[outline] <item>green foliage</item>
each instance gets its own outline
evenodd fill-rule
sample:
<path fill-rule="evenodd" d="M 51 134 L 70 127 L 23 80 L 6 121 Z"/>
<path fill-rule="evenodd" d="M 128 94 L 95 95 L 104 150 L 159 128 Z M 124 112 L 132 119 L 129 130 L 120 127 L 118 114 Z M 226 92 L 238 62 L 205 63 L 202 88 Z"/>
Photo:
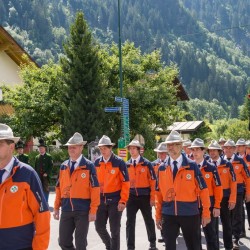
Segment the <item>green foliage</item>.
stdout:
<path fill-rule="evenodd" d="M 250 132 L 248 129 L 248 121 L 243 121 L 235 119 L 231 119 L 229 122 L 228 128 L 225 133 L 226 138 L 230 138 L 236 141 L 240 138 L 245 138 L 247 141 L 250 137 Z"/>
<path fill-rule="evenodd" d="M 157 159 L 156 151 L 155 153 L 152 149 L 153 147 L 149 149 L 145 149 L 144 154 L 143 152 L 143 157 L 145 157 L 147 159 L 152 162 L 153 161 Z"/>
<path fill-rule="evenodd" d="M 162 54 L 162 60 L 169 65 L 173 62 L 178 66 L 182 81 L 191 97 L 211 101 L 216 98 L 220 103 L 224 102 L 231 106 L 230 117 L 238 117 L 236 106 L 243 104 L 243 98 L 248 88 L 250 75 L 249 70 L 250 66 L 249 53 L 249 1 L 242 1 L 237 4 L 233 1 L 203 0 L 183 0 L 179 1 L 167 0 L 144 0 L 143 4 L 133 0 L 121 1 L 121 26 L 122 40 L 134 41 L 136 47 L 140 47 L 143 53 L 160 49 Z M 78 10 L 84 10 L 85 16 L 97 40 L 110 46 L 113 42 L 118 42 L 117 25 L 117 1 L 109 0 L 104 1 L 98 0 L 67 1 L 59 0 L 42 1 L 36 0 L 28 0 L 10 1 L 0 0 L 0 22 L 31 55 L 39 64 L 44 64 L 50 58 L 56 61 L 63 51 L 62 44 L 69 33 L 69 28 Z"/>
<path fill-rule="evenodd" d="M 159 128 L 164 130 L 174 121 L 181 120 L 185 114 L 176 104 L 178 100 L 176 96 L 177 92 L 176 86 L 173 86 L 173 81 L 177 76 L 178 72 L 175 66 L 167 67 L 161 62 L 161 53 L 157 50 L 147 54 L 143 54 L 140 49 L 135 47 L 134 43 L 125 42 L 122 48 L 123 62 L 123 78 L 124 96 L 129 99 L 130 105 L 130 119 L 131 139 L 137 134 L 142 134 L 145 138 L 147 147 L 152 147 L 154 143 L 154 137 L 155 131 Z M 102 99 L 107 101 L 106 103 L 112 106 L 112 104 L 117 105 L 114 101 L 114 96 L 119 96 L 118 73 L 118 50 L 117 45 L 113 44 L 109 51 L 103 50 L 100 55 L 102 59 L 103 84 L 103 88 L 109 90 Z M 107 134 L 112 134 L 112 139 L 114 136 L 116 140 L 120 137 L 119 130 L 120 119 L 113 114 L 106 114 L 110 130 Z"/>
<path fill-rule="evenodd" d="M 205 121 L 203 125 L 202 123 L 202 126 L 195 132 L 194 132 L 190 135 L 190 139 L 193 141 L 196 138 L 200 138 L 204 140 L 205 142 L 209 136 L 209 135 L 211 132 L 210 124 Z"/>
<path fill-rule="evenodd" d="M 62 111 L 60 102 L 63 89 L 63 86 L 58 83 L 58 77 L 60 73 L 60 67 L 51 63 L 48 64 L 38 69 L 34 64 L 28 65 L 22 65 L 21 70 L 21 74 L 24 84 L 8 91 L 4 93 L 6 101 L 12 105 L 15 111 L 14 115 L 10 117 L 9 124 L 17 134 L 23 138 L 28 139 L 32 136 L 35 137 L 43 137 L 47 132 L 55 132 L 55 139 L 58 135 L 58 132 L 61 121 L 61 115 Z"/>
<path fill-rule="evenodd" d="M 236 141 L 240 138 L 245 138 L 247 141 L 250 137 L 250 133 L 248 129 L 248 122 L 247 120 L 243 121 L 236 119 L 231 119 L 227 120 L 219 120 L 213 123 L 215 124 L 209 126 L 212 128 L 212 132 L 210 134 L 208 138 L 210 139 L 214 139 L 219 140 L 220 137 L 223 137 L 227 139 L 232 139 Z"/>
<path fill-rule="evenodd" d="M 61 58 L 60 63 L 62 67 L 63 75 L 62 83 L 66 86 L 66 91 L 64 92 L 63 105 L 62 139 L 64 142 L 77 131 L 84 135 L 85 140 L 94 140 L 98 134 L 98 136 L 102 135 L 103 128 L 105 124 L 97 121 L 103 121 L 103 109 L 100 97 L 102 91 L 101 80 L 99 71 L 100 63 L 98 56 L 98 49 L 95 45 L 82 12 L 77 12 L 75 23 L 71 27 L 70 36 L 64 46 L 65 52 L 65 56 Z"/>
<path fill-rule="evenodd" d="M 249 120 L 250 118 L 250 99 L 247 95 L 244 99 L 244 104 L 240 111 L 240 114 L 239 115 L 241 120 Z M 248 92 L 249 94 L 249 91 Z"/>
<path fill-rule="evenodd" d="M 211 123 L 215 120 L 223 119 L 227 118 L 227 113 L 217 100 L 213 99 L 212 102 L 209 102 L 205 100 L 200 100 L 196 98 L 188 101 L 187 104 L 188 110 L 193 117 L 197 120 L 202 120 L 206 119 L 210 121 Z"/>

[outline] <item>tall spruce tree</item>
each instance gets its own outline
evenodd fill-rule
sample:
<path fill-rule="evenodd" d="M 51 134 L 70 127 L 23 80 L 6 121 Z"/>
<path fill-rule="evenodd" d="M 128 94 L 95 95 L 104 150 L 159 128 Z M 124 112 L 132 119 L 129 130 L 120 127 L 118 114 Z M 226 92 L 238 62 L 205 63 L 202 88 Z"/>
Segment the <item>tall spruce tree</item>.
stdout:
<path fill-rule="evenodd" d="M 99 122 L 104 112 L 103 108 L 101 104 L 100 96 L 102 89 L 99 70 L 100 64 L 97 47 L 93 40 L 92 35 L 85 20 L 82 12 L 78 12 L 74 23 L 71 27 L 69 38 L 64 46 L 65 56 L 61 60 L 63 74 L 62 81 L 65 87 L 64 110 L 63 114 L 64 118 L 62 126 L 62 138 L 64 142 L 75 133 L 73 132 L 79 132 L 89 141 L 94 140 L 98 136 L 102 136 L 102 124 Z"/>

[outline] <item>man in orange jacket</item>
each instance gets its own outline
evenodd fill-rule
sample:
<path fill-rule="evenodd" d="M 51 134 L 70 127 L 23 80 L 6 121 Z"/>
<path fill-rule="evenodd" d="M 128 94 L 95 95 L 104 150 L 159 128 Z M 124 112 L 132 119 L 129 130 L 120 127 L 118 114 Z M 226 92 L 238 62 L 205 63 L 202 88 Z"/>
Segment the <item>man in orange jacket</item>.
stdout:
<path fill-rule="evenodd" d="M 59 208 L 61 207 L 62 210 L 59 227 L 59 245 L 64 250 L 86 250 L 87 244 L 87 238 L 89 223 L 96 220 L 96 212 L 100 203 L 100 190 L 95 168 L 92 162 L 85 158 L 82 154 L 83 148 L 86 143 L 80 133 L 76 132 L 68 141 L 65 145 L 68 149 L 69 159 L 63 162 L 60 168 L 58 181 L 56 185 L 56 196 L 54 206 L 54 217 L 57 221 L 59 218 Z M 73 242 L 73 233 L 75 232 L 75 249 Z"/>
<path fill-rule="evenodd" d="M 99 141 L 98 145 L 97 145 L 100 149 L 102 156 L 95 161 L 96 168 L 101 191 L 100 198 L 101 196 L 101 203 L 98 209 L 97 214 L 97 218 L 95 223 L 95 227 L 97 232 L 105 245 L 107 250 L 120 250 L 120 230 L 121 218 L 123 210 L 125 209 L 129 194 L 129 188 L 130 186 L 128 173 L 126 165 L 124 161 L 113 153 L 112 149 L 115 144 L 111 142 L 110 138 L 104 134 L 103 136 Z M 111 237 L 106 228 L 108 218 L 109 220 L 111 235 Z"/>
<path fill-rule="evenodd" d="M 250 174 L 246 164 L 243 159 L 236 155 L 235 153 L 236 149 L 236 145 L 234 141 L 230 139 L 228 139 L 224 145 L 223 147 L 225 152 L 224 159 L 230 162 L 233 166 L 236 175 L 237 185 L 237 195 L 235 208 L 233 209 L 231 214 L 233 235 L 235 239 L 234 244 L 234 249 L 239 249 L 239 240 L 242 228 L 242 215 L 244 191 L 246 191 L 246 193 L 245 198 L 246 202 L 250 202 Z"/>
<path fill-rule="evenodd" d="M 220 205 L 223 195 L 222 191 L 222 187 L 218 172 L 216 166 L 207 161 L 204 157 L 205 151 L 205 147 L 204 142 L 201 138 L 196 138 L 193 142 L 190 147 L 193 153 L 194 159 L 200 169 L 204 179 L 208 187 L 210 199 L 211 207 L 210 205 L 211 218 L 211 222 L 207 225 L 203 229 L 205 235 L 207 248 L 209 250 L 219 250 L 219 237 L 218 218 L 220 215 Z"/>
<path fill-rule="evenodd" d="M 222 229 L 223 235 L 223 239 L 225 250 L 229 250 L 233 248 L 232 233 L 232 228 L 230 214 L 234 208 L 236 203 L 237 185 L 236 176 L 233 167 L 231 163 L 225 160 L 220 157 L 222 151 L 221 147 L 216 140 L 212 140 L 208 147 L 208 152 L 210 156 L 210 160 L 217 168 L 220 178 L 223 190 L 223 197 L 221 203 L 220 215 L 223 231 Z"/>
<path fill-rule="evenodd" d="M 127 163 L 128 170 L 130 181 L 130 194 L 127 206 L 127 217 L 126 228 L 127 246 L 128 250 L 135 250 L 135 229 L 136 215 L 139 209 L 143 216 L 147 231 L 149 244 L 149 250 L 157 250 L 156 245 L 156 237 L 155 226 L 154 221 L 152 215 L 152 208 L 155 204 L 155 188 L 156 178 L 154 170 L 151 163 L 144 157 L 140 155 L 140 150 L 142 146 L 138 140 L 132 140 L 127 146 L 128 149 L 131 156 L 131 158 Z"/>
<path fill-rule="evenodd" d="M 153 169 L 154 167 L 155 174 L 157 177 L 158 170 L 160 165 L 162 164 L 166 164 L 168 160 L 168 156 L 169 158 L 167 151 L 166 144 L 162 143 L 160 143 L 157 148 L 154 149 L 155 152 L 157 152 L 157 156 L 158 158 L 154 161 L 152 163 Z M 161 231 L 161 234 L 162 238 L 158 239 L 159 244 L 164 242 L 163 236 Z"/>
<path fill-rule="evenodd" d="M 48 249 L 50 233 L 50 214 L 48 206 L 44 196 L 39 178 L 34 169 L 30 166 L 21 162 L 16 158 L 13 155 L 15 148 L 15 144 L 19 139 L 19 137 L 14 137 L 11 128 L 5 124 L 0 124 L 0 206 L 0 249 L 7 250 L 7 249 L 18 250 L 44 250 Z"/>
<path fill-rule="evenodd" d="M 176 239 L 181 228 L 185 241 L 188 250 L 200 250 L 201 243 L 200 232 L 201 234 L 200 221 L 199 204 L 198 200 L 200 196 L 203 209 L 202 214 L 202 224 L 204 228 L 210 221 L 210 202 L 208 189 L 204 179 L 196 163 L 181 153 L 182 149 L 182 139 L 180 135 L 177 131 L 172 131 L 166 139 L 165 142 L 167 145 L 169 156 L 168 164 L 164 166 L 160 165 L 158 172 L 158 184 L 156 187 L 156 222 L 158 229 L 162 229 L 164 237 L 166 250 L 176 250 Z"/>

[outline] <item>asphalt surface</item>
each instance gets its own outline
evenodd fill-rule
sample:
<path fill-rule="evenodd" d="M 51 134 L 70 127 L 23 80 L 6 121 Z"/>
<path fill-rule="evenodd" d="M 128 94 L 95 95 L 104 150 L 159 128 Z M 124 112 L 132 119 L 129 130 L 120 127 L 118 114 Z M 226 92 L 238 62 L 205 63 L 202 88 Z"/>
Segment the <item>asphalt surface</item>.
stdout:
<path fill-rule="evenodd" d="M 149 246 L 149 243 L 147 239 L 147 235 L 145 226 L 140 210 L 137 214 L 136 229 L 136 249 L 143 250 L 147 250 Z M 55 193 L 50 193 L 49 199 L 49 203 L 51 211 L 51 237 L 49 246 L 49 250 L 60 250 L 58 243 L 59 222 L 53 219 L 53 215 L 52 213 L 53 209 L 53 205 L 55 197 Z M 94 223 L 91 223 L 89 228 L 88 239 L 88 245 L 87 250 L 105 250 L 105 247 L 100 238 L 96 232 L 94 227 Z M 123 213 L 121 224 L 121 250 L 127 250 L 126 245 L 126 230 L 125 232 L 126 224 L 126 210 Z M 245 223 L 246 227 L 246 231 L 247 237 L 240 240 L 241 245 L 240 249 L 245 250 L 250 248 L 250 232 L 248 229 L 248 224 L 246 219 Z M 185 243 L 181 233 L 177 240 L 177 250 L 182 250 L 186 249 Z M 222 229 L 220 224 L 220 244 L 222 250 L 223 248 Z M 159 250 L 165 250 L 164 244 L 157 242 L 157 246 Z M 202 245 L 203 249 L 206 249 L 204 234 L 202 232 L 202 240 L 203 244 Z M 161 238 L 160 237 L 160 231 L 156 229 L 157 239 Z M 153 213 L 154 216 L 154 210 Z"/>

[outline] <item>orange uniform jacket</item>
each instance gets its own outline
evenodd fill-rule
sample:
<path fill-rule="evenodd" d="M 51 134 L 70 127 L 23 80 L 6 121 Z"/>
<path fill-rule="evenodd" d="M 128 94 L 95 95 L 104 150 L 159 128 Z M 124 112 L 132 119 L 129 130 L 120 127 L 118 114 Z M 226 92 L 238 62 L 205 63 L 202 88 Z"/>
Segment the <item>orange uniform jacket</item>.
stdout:
<path fill-rule="evenodd" d="M 205 160 L 204 159 L 203 164 L 200 169 L 204 179 L 207 185 L 209 192 L 211 207 L 220 209 L 220 205 L 223 195 L 222 187 L 221 182 L 216 166 L 212 164 Z"/>
<path fill-rule="evenodd" d="M 62 206 L 62 211 L 87 211 L 91 214 L 96 214 L 96 212 L 100 203 L 100 190 L 95 168 L 92 162 L 88 160 L 83 156 L 78 166 L 73 172 L 70 176 L 70 160 L 65 161 L 60 167 L 59 178 L 57 182 L 56 189 L 56 197 L 54 205 L 54 209 L 57 210 Z"/>
<path fill-rule="evenodd" d="M 137 165 L 134 167 L 131 160 L 127 161 L 126 165 L 127 164 L 130 182 L 130 194 L 137 195 L 135 196 L 146 195 L 150 195 L 150 199 L 151 201 L 155 201 L 155 195 L 156 177 L 152 164 L 145 158 L 141 156 L 139 161 Z"/>
<path fill-rule="evenodd" d="M 152 164 L 156 177 L 157 177 L 158 170 L 161 164 L 165 164 L 167 161 L 167 160 L 163 162 L 159 159 L 156 159 L 156 160 L 152 162 Z"/>
<path fill-rule="evenodd" d="M 195 162 L 189 159 L 183 154 L 182 155 L 183 159 L 182 164 L 178 171 L 174 181 L 172 170 L 170 164 L 170 158 L 167 165 L 160 165 L 158 172 L 158 182 L 156 186 L 156 220 L 161 220 L 161 214 L 170 215 L 179 215 L 188 216 L 195 215 L 199 214 L 199 207 L 198 196 L 200 196 L 202 204 L 203 210 L 202 217 L 206 218 L 210 218 L 210 202 L 208 190 L 207 186 L 203 177 L 200 170 Z"/>
<path fill-rule="evenodd" d="M 245 186 L 246 188 L 246 194 L 249 195 L 250 195 L 250 174 L 247 165 L 243 159 L 236 155 L 234 155 L 234 159 L 232 162 L 233 167 L 236 175 L 237 185 L 237 193 L 243 193 L 244 191 Z"/>
<path fill-rule="evenodd" d="M 231 163 L 221 158 L 220 157 L 221 160 L 220 165 L 217 166 L 217 168 L 220 178 L 223 190 L 223 197 L 229 197 L 229 202 L 232 203 L 236 203 L 237 188 L 237 184 L 236 177 L 233 167 Z"/>
<path fill-rule="evenodd" d="M 15 249 L 32 248 L 34 250 L 44 250 L 48 249 L 50 233 L 50 214 L 48 205 L 45 200 L 39 178 L 34 169 L 28 165 L 20 162 L 19 160 L 15 158 L 13 167 L 10 175 L 0 186 L 0 249 L 8 250 L 9 249 Z"/>
<path fill-rule="evenodd" d="M 245 155 L 244 158 L 243 158 L 248 168 L 249 173 L 250 171 L 250 155 L 248 154 L 249 155 Z"/>
<path fill-rule="evenodd" d="M 96 169 L 99 183 L 100 183 L 101 195 L 101 202 L 104 203 L 109 204 L 118 202 L 126 204 L 129 196 L 129 190 L 130 186 L 128 173 L 126 165 L 123 160 L 112 153 L 112 154 L 108 162 L 106 164 L 103 160 L 103 157 L 98 158 L 95 162 Z"/>

